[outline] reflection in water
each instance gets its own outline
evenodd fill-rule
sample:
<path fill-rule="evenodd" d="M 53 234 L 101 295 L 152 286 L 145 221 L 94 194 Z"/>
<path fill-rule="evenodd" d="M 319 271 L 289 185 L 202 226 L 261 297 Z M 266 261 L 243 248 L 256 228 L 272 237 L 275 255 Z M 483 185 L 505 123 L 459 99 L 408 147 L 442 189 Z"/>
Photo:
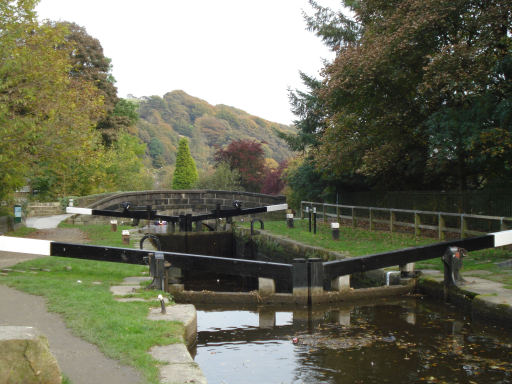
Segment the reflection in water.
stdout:
<path fill-rule="evenodd" d="M 452 308 L 418 299 L 409 299 L 395 302 L 381 301 L 371 305 L 360 304 L 312 311 L 302 310 L 273 312 L 267 309 L 248 311 L 198 311 L 198 341 L 195 359 L 211 384 L 256 383 L 411 383 L 416 382 L 445 383 L 512 383 L 512 334 L 495 327 L 474 323 Z"/>

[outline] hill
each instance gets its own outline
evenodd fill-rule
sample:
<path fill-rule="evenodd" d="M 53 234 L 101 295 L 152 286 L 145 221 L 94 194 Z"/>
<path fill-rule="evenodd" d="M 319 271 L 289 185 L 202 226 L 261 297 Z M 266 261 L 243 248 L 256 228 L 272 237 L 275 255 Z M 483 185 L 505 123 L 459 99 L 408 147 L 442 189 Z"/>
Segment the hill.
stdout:
<path fill-rule="evenodd" d="M 180 135 L 188 137 L 191 152 L 199 169 L 206 169 L 212 165 L 215 150 L 226 145 L 235 140 L 249 139 L 261 142 L 265 152 L 265 157 L 275 159 L 278 163 L 292 155 L 285 142 L 276 135 L 275 131 L 293 132 L 294 128 L 284 125 L 271 122 L 226 105 L 218 105 L 214 106 L 203 100 L 189 95 L 183 91 L 179 90 L 167 93 L 163 97 L 155 96 L 138 98 L 140 120 L 131 133 L 135 134 L 147 144 L 148 152 L 154 167 L 160 167 L 174 163 Z"/>

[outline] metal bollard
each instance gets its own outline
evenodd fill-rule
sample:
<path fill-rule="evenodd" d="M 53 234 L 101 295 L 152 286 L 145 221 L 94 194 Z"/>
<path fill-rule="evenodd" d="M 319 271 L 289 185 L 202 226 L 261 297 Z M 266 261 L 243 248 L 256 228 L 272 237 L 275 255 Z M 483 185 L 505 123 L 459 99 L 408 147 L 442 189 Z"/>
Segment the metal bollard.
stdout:
<path fill-rule="evenodd" d="M 155 274 L 154 278 L 155 278 L 154 284 L 156 288 L 165 291 L 165 268 L 164 264 L 165 264 L 164 254 L 160 252 L 156 252 L 158 253 L 155 253 Z"/>
<path fill-rule="evenodd" d="M 287 227 L 289 228 L 293 228 L 294 226 L 294 217 L 293 213 L 288 213 L 286 214 L 287 222 Z"/>
<path fill-rule="evenodd" d="M 122 233 L 122 238 L 123 244 L 129 244 L 130 242 L 130 234 L 129 230 L 123 230 Z"/>
<path fill-rule="evenodd" d="M 442 259 L 444 266 L 444 284 L 446 288 L 453 286 L 458 286 L 464 283 L 464 280 L 460 274 L 460 270 L 463 265 L 463 257 L 467 256 L 467 252 L 465 249 L 453 246 L 448 247 L 445 253 L 442 257 Z"/>
<path fill-rule="evenodd" d="M 160 301 L 161 307 L 161 312 L 162 314 L 166 314 L 166 310 L 165 303 L 163 296 L 161 294 L 159 295 L 158 296 L 158 300 Z"/>
<path fill-rule="evenodd" d="M 339 240 L 340 236 L 339 223 L 337 222 L 333 222 L 332 224 L 331 222 L 332 238 L 334 240 Z"/>

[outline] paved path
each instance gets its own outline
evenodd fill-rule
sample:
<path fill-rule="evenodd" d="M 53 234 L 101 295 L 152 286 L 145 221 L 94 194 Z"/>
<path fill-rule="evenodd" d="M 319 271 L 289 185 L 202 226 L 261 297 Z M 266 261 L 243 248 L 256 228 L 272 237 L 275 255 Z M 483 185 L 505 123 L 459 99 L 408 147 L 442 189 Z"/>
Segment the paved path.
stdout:
<path fill-rule="evenodd" d="M 51 350 L 57 359 L 62 371 L 70 379 L 73 384 L 137 384 L 143 382 L 140 374 L 133 368 L 120 365 L 117 361 L 108 358 L 95 346 L 73 335 L 58 315 L 47 311 L 46 300 L 42 297 L 30 295 L 5 286 L 0 284 L 0 325 L 34 326 L 47 336 Z M 30 223 L 32 227 L 41 228 L 29 237 L 35 238 L 61 241 L 82 242 L 86 239 L 82 232 L 76 229 L 54 229 L 66 214 L 44 218 L 38 218 Z M 6 268 L 26 260 L 37 258 L 42 256 L 7 252 L 0 252 L 0 268 Z"/>
<path fill-rule="evenodd" d="M 73 384 L 136 384 L 142 382 L 140 374 L 132 368 L 120 365 L 117 361 L 105 357 L 96 346 L 85 341 L 73 335 L 58 315 L 47 311 L 45 298 L 23 293 L 0 284 L 0 325 L 33 326 L 40 330 L 48 339 L 51 351 L 56 358 L 63 373 L 70 379 Z"/>
<path fill-rule="evenodd" d="M 57 228 L 58 224 L 72 215 L 73 214 L 63 214 L 61 215 L 50 216 L 42 217 L 30 217 L 26 219 L 26 226 L 32 228 L 40 229 L 44 229 Z"/>

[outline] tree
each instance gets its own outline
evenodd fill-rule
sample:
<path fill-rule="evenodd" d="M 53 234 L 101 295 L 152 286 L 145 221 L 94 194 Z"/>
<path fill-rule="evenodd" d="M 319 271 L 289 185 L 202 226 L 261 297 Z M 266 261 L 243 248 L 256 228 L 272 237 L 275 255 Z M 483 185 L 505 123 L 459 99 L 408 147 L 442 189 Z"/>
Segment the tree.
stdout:
<path fill-rule="evenodd" d="M 227 163 L 232 170 L 239 170 L 241 181 L 241 185 L 245 190 L 255 192 L 260 192 L 261 190 L 264 175 L 265 163 L 264 154 L 261 143 L 250 140 L 238 140 L 232 142 L 224 149 L 221 148 L 217 150 L 214 157 L 217 164 L 222 163 Z"/>
<path fill-rule="evenodd" d="M 265 168 L 263 184 L 262 183 L 261 193 L 268 194 L 276 195 L 282 192 L 285 186 L 283 175 L 284 171 L 287 166 L 287 162 L 281 162 L 277 168 L 267 167 Z"/>
<path fill-rule="evenodd" d="M 220 163 L 216 165 L 213 171 L 207 173 L 201 176 L 197 185 L 198 189 L 211 189 L 215 190 L 238 191 L 242 191 L 244 190 L 241 184 L 241 179 L 239 171 L 236 169 L 231 169 L 228 163 Z"/>
<path fill-rule="evenodd" d="M 479 188 L 492 179 L 510 172 L 510 161 L 504 161 L 496 168 L 497 160 L 510 159 L 510 107 L 510 102 L 511 14 L 512 0 L 398 0 L 385 2 L 378 0 L 346 0 L 342 2 L 355 14 L 354 21 L 311 2 L 317 13 L 307 19 L 308 27 L 319 35 L 337 54 L 335 60 L 325 65 L 323 83 L 315 93 L 324 111 L 323 124 L 316 124 L 316 130 L 308 129 L 320 141 L 313 153 L 319 170 L 336 177 L 363 176 L 368 184 L 375 187 L 399 189 L 417 188 Z M 315 111 L 315 106 L 306 106 L 310 114 Z"/>
<path fill-rule="evenodd" d="M 188 144 L 188 140 L 185 138 L 181 138 L 179 141 L 178 149 L 176 157 L 176 168 L 174 173 L 172 185 L 172 189 L 178 190 L 181 189 L 191 189 L 196 183 L 198 179 L 198 175 L 194 159 L 191 156 Z"/>
<path fill-rule="evenodd" d="M 25 184 L 28 179 L 48 175 L 60 193 L 66 193 L 75 167 L 80 166 L 87 168 L 96 161 L 91 154 L 95 151 L 96 137 L 93 128 L 104 112 L 102 98 L 94 84 L 70 76 L 71 64 L 69 60 L 72 48 L 65 39 L 65 31 L 62 27 L 38 23 L 34 11 L 35 1 L 4 2 L 0 4 L 0 198 L 4 198 L 16 188 Z"/>
<path fill-rule="evenodd" d="M 122 129 L 133 124 L 138 120 L 138 116 L 136 112 L 136 105 L 129 101 L 118 98 L 115 84 L 115 80 L 112 74 L 112 69 L 111 60 L 104 56 L 103 49 L 99 40 L 89 35 L 85 28 L 74 23 L 66 22 L 59 22 L 54 24 L 67 30 L 66 39 L 73 47 L 70 57 L 72 65 L 70 76 L 95 84 L 103 99 L 106 112 L 105 116 L 99 121 L 96 127 L 102 134 L 103 142 L 106 146 L 111 145 L 117 138 Z"/>

